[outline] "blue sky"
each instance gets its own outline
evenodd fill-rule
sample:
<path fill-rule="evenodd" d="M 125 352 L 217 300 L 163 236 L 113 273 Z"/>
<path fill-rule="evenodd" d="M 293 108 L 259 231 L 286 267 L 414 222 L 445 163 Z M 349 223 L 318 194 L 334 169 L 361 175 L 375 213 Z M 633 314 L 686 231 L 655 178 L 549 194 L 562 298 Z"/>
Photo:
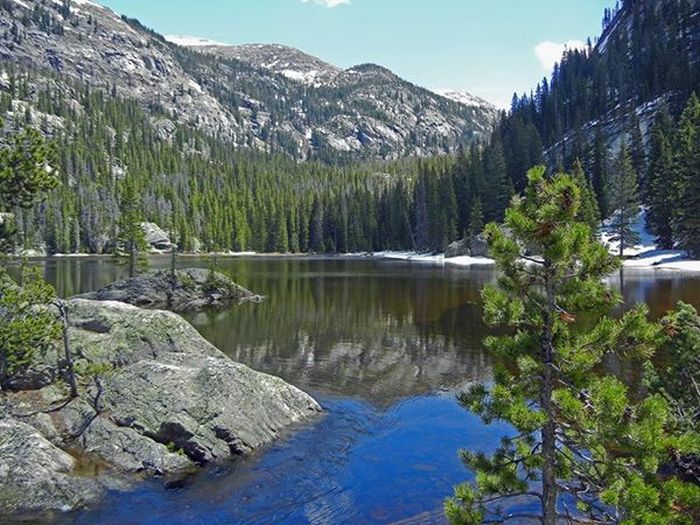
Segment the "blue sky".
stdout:
<path fill-rule="evenodd" d="M 226 43 L 279 43 L 293 46 L 342 67 L 371 62 L 383 65 L 408 80 L 429 89 L 455 89 L 469 91 L 501 106 L 508 105 L 513 92 L 529 91 L 549 70 L 563 43 L 581 41 L 599 34 L 604 8 L 614 5 L 613 0 L 178 0 L 96 0 L 119 13 L 134 17 L 161 33 L 204 37 Z"/>

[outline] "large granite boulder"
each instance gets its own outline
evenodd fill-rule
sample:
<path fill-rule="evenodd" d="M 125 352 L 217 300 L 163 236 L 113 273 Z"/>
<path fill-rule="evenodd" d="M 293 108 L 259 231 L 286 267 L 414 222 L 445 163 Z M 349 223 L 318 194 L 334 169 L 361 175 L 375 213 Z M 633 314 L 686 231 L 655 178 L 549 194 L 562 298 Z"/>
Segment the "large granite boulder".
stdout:
<path fill-rule="evenodd" d="M 75 474 L 75 461 L 64 450 L 76 450 L 121 476 L 180 476 L 203 464 L 250 453 L 269 443 L 294 426 L 317 415 L 322 409 L 311 397 L 280 379 L 258 372 L 232 361 L 202 337 L 196 329 L 175 313 L 157 310 L 146 310 L 118 302 L 72 299 L 65 302 L 69 323 L 68 337 L 77 370 L 93 370 L 91 378 L 84 376 L 80 384 L 80 397 L 66 403 L 66 390 L 59 382 L 33 392 L 4 393 L 0 395 L 0 515 L 39 511 L 76 509 L 98 497 L 102 489 L 96 480 L 87 481 Z M 45 366 L 57 357 L 47 354 L 40 366 Z"/>
<path fill-rule="evenodd" d="M 78 296 L 80 298 L 103 301 L 119 301 L 144 308 L 165 309 L 181 312 L 207 308 L 221 308 L 249 301 L 260 301 L 261 297 L 240 286 L 221 273 L 203 269 L 188 269 L 175 271 L 175 285 L 169 271 L 160 271 L 152 272 L 129 279 L 116 282 L 100 290 Z"/>
<path fill-rule="evenodd" d="M 34 427 L 12 418 L 0 419 L 0 514 L 6 518 L 10 515 L 23 516 L 31 516 L 49 511 L 66 511 L 80 508 L 96 501 L 102 496 L 103 488 L 93 480 L 73 475 L 76 465 L 76 459 L 53 444 L 39 433 Z"/>
<path fill-rule="evenodd" d="M 445 253 L 445 258 L 453 258 L 465 256 L 480 257 L 489 257 L 489 247 L 486 238 L 481 234 L 478 235 L 475 235 L 470 238 L 457 241 L 449 245 Z"/>
<path fill-rule="evenodd" d="M 77 366 L 107 364 L 114 368 L 102 380 L 103 391 L 96 408 L 101 413 L 82 434 L 84 448 L 115 464 L 115 456 L 104 448 L 114 443 L 114 435 L 125 440 L 124 428 L 148 440 L 146 445 L 137 445 L 128 458 L 117 461 L 122 467 L 130 461 L 139 466 L 134 470 L 150 470 L 161 473 L 184 467 L 186 463 L 167 456 L 175 452 L 198 464 L 250 452 L 272 441 L 280 432 L 320 411 L 318 404 L 306 394 L 278 378 L 256 372 L 231 360 L 203 338 L 191 325 L 174 313 L 141 309 L 120 303 L 76 299 L 68 302 L 67 307 L 71 327 L 69 332 Z M 94 387 L 87 398 L 96 398 Z M 123 455 L 125 450 L 117 446 L 118 454 Z M 99 420 L 106 418 L 108 424 Z"/>
<path fill-rule="evenodd" d="M 447 247 L 445 254 L 445 258 L 454 258 L 464 256 L 468 256 L 471 254 L 469 241 L 465 239 L 459 240 L 452 243 Z"/>
<path fill-rule="evenodd" d="M 482 234 L 473 236 L 470 240 L 470 252 L 471 256 L 476 257 L 489 257 L 489 245 L 484 235 Z"/>
<path fill-rule="evenodd" d="M 161 228 L 156 223 L 145 222 L 140 225 L 145 235 L 146 241 L 153 249 L 159 251 L 169 250 L 173 248 L 173 244 L 170 239 L 168 234 Z"/>

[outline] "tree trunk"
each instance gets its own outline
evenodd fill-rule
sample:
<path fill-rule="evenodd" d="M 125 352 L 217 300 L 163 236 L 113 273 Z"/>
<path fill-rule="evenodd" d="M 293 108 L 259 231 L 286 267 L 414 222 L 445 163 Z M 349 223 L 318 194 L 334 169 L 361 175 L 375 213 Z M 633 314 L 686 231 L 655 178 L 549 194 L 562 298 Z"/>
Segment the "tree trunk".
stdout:
<path fill-rule="evenodd" d="M 625 232 L 625 220 L 624 211 L 622 207 L 620 210 L 620 230 L 619 235 L 620 239 L 619 258 L 623 258 L 624 254 Z"/>
<path fill-rule="evenodd" d="M 176 246 L 174 243 L 172 248 L 171 255 L 171 284 L 173 291 L 176 285 Z"/>
<path fill-rule="evenodd" d="M 556 311 L 554 285 L 551 264 L 546 260 L 545 265 L 545 283 L 547 299 L 547 306 L 544 319 L 544 330 L 542 342 L 542 353 L 543 373 L 540 391 L 540 401 L 541 409 L 547 418 L 542 430 L 542 450 L 543 456 L 542 479 L 543 500 L 542 501 L 543 525 L 556 525 L 557 515 L 556 456 L 556 425 L 554 419 L 552 398 L 554 381 L 553 372 L 553 330 Z"/>
<path fill-rule="evenodd" d="M 3 391 L 6 378 L 6 371 L 7 367 L 6 360 L 6 350 L 0 348 L 0 392 Z"/>
<path fill-rule="evenodd" d="M 135 247 L 135 243 L 132 241 L 130 241 L 129 246 L 129 278 L 133 278 L 135 274 L 136 254 Z"/>
<path fill-rule="evenodd" d="M 67 310 L 63 301 L 59 300 L 56 302 L 62 321 L 62 333 L 64 352 L 65 363 L 68 382 L 70 388 L 71 398 L 77 398 L 79 395 L 76 378 L 73 359 L 68 337 L 68 327 L 69 327 Z"/>

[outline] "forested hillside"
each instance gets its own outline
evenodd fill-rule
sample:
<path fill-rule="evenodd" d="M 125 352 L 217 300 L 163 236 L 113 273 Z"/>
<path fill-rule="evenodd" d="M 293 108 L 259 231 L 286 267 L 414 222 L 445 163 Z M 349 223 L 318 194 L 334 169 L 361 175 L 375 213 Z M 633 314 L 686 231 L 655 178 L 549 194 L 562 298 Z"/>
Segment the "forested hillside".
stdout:
<path fill-rule="evenodd" d="M 605 11 L 602 37 L 584 49 L 568 50 L 549 78 L 545 78 L 532 93 L 514 97 L 511 111 L 503 115 L 478 167 L 470 169 L 490 185 L 518 192 L 524 189 L 526 169 L 541 162 L 557 169 L 570 171 L 578 159 L 582 162 L 588 183 L 594 190 L 601 217 L 606 218 L 619 208 L 614 189 L 622 176 L 618 154 L 622 148 L 628 152 L 636 177 L 635 187 L 624 188 L 618 194 L 641 192 L 641 203 L 654 206 L 651 228 L 659 235 L 661 245 L 670 246 L 682 240 L 681 246 L 690 248 L 686 229 L 700 211 L 694 204 L 694 190 L 690 189 L 698 174 L 698 125 L 696 102 L 690 96 L 700 90 L 700 2 L 696 0 L 626 0 L 615 10 Z M 494 213 L 505 208 L 503 201 Z M 677 122 L 685 109 L 685 117 Z"/>
<path fill-rule="evenodd" d="M 587 191 L 585 220 L 593 225 L 623 206 L 634 204 L 637 193 L 649 208 L 650 225 L 663 247 L 679 246 L 700 254 L 700 205 L 696 205 L 700 125 L 700 109 L 692 93 L 700 88 L 700 0 L 627 0 L 617 11 L 605 12 L 603 36 L 583 50 L 569 50 L 559 66 L 531 94 L 514 98 L 512 111 L 503 114 L 490 142 L 461 147 L 456 155 L 420 160 L 350 162 L 341 150 L 322 148 L 322 133 L 311 135 L 320 162 L 295 163 L 288 154 L 278 155 L 231 147 L 230 139 L 174 117 L 173 106 L 186 91 L 160 104 L 143 105 L 143 101 L 115 85 L 109 89 L 72 79 L 62 72 L 6 65 L 0 85 L 6 132 L 30 124 L 54 139 L 64 184 L 40 208 L 19 214 L 26 248 L 45 247 L 48 253 L 111 251 L 114 246 L 122 192 L 126 186 L 136 187 L 143 218 L 173 232 L 181 249 L 295 252 L 349 252 L 394 249 L 441 251 L 453 240 L 478 232 L 485 221 L 500 220 L 512 195 L 523 190 L 527 169 L 540 162 L 575 173 Z M 156 49 L 169 45 L 171 59 L 211 95 L 227 107 L 240 106 L 240 90 L 252 93 L 277 115 L 289 110 L 277 105 L 276 88 L 288 81 L 282 73 L 267 72 L 274 84 L 255 84 L 260 70 L 222 54 L 242 52 L 220 47 L 203 54 L 156 39 Z M 407 85 L 382 68 L 364 65 L 342 73 L 329 67 L 327 75 L 353 78 L 354 83 L 308 89 L 308 80 L 289 84 L 305 102 L 303 112 L 308 122 L 323 122 L 329 115 L 327 97 L 334 93 L 360 113 L 364 104 L 355 95 L 394 85 L 399 101 Z M 265 46 L 246 50 L 245 60 L 282 51 Z M 134 21 L 128 22 L 139 35 L 151 34 Z M 236 80 L 225 84 L 211 79 L 224 77 Z"/>
<path fill-rule="evenodd" d="M 700 87 L 700 2 L 696 0 L 626 0 L 618 10 L 605 12 L 603 36 L 594 44 L 590 41 L 586 49 L 568 50 L 560 64 L 556 66 L 550 79 L 545 78 L 532 93 L 514 97 L 511 112 L 503 118 L 495 134 L 494 142 L 503 146 L 508 177 L 517 189 L 523 189 L 527 167 L 544 160 L 560 168 L 568 168 L 578 158 L 583 160 L 603 205 L 611 171 L 609 160 L 625 142 L 631 149 L 640 180 L 644 179 L 650 148 L 650 129 L 663 107 L 675 118 L 679 116 L 691 94 Z M 611 211 L 603 206 L 603 216 Z"/>
<path fill-rule="evenodd" d="M 62 184 L 44 203 L 29 211 L 16 210 L 24 248 L 45 248 L 48 253 L 102 253 L 114 250 L 122 194 L 128 186 L 136 189 L 144 221 L 151 221 L 172 232 L 182 251 L 215 250 L 290 252 L 362 251 L 413 247 L 415 233 L 425 249 L 441 249 L 457 235 L 457 209 L 451 181 L 451 160 L 447 158 L 338 167 L 313 162 L 298 164 L 285 157 L 233 150 L 229 144 L 182 125 L 165 141 L 151 115 L 146 114 L 137 103 L 85 85 L 12 69 L 3 72 L 0 112 L 5 116 L 5 135 L 28 125 L 39 129 L 52 139 Z M 422 206 L 419 217 L 413 205 L 414 186 Z"/>

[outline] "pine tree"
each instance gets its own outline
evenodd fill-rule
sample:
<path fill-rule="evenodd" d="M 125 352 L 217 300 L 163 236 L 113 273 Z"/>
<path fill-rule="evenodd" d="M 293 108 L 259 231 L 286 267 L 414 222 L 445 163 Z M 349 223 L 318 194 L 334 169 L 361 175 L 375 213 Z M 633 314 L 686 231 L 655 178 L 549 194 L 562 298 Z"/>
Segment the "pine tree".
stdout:
<path fill-rule="evenodd" d="M 415 242 L 417 251 L 424 251 L 428 249 L 430 245 L 429 228 L 429 213 L 427 189 L 427 184 L 425 178 L 421 176 L 416 186 L 414 199 L 415 207 L 414 213 L 415 223 Z"/>
<path fill-rule="evenodd" d="M 594 190 L 591 183 L 585 175 L 581 161 L 578 159 L 574 162 L 572 176 L 581 190 L 581 204 L 579 212 L 576 218 L 579 222 L 583 222 L 589 226 L 592 232 L 596 233 L 601 223 L 601 218 Z"/>
<path fill-rule="evenodd" d="M 638 176 L 638 183 L 641 188 L 646 188 L 646 183 L 645 176 L 647 172 L 646 155 L 639 119 L 634 109 L 629 109 L 632 115 L 631 120 L 631 126 L 629 134 L 629 149 L 632 165 Z"/>
<path fill-rule="evenodd" d="M 29 209 L 39 198 L 43 198 L 46 192 L 56 187 L 59 182 L 55 166 L 55 158 L 49 145 L 38 131 L 28 127 L 6 137 L 6 144 L 0 148 L 0 250 L 7 250 L 15 231 L 12 212 L 17 207 L 25 209 Z M 0 118 L 0 129 L 4 123 Z"/>
<path fill-rule="evenodd" d="M 674 237 L 679 247 L 696 256 L 700 255 L 700 175 L 700 121 L 700 98 L 694 94 L 690 99 L 680 119 L 674 142 L 674 161 L 673 166 L 676 173 L 677 183 L 675 190 L 678 196 L 673 219 L 673 225 Z"/>
<path fill-rule="evenodd" d="M 55 298 L 55 289 L 43 280 L 39 270 L 31 267 L 26 262 L 22 265 L 20 278 L 17 282 L 11 278 L 5 267 L 0 267 L 0 389 L 8 388 L 11 379 L 19 375 L 31 365 L 38 354 L 47 352 L 60 335 L 60 326 L 54 313 L 47 307 Z"/>
<path fill-rule="evenodd" d="M 658 392 L 665 397 L 674 410 L 676 418 L 681 426 L 688 430 L 700 428 L 700 355 L 697 351 L 700 347 L 700 318 L 694 306 L 680 302 L 675 311 L 668 314 L 662 321 L 667 338 L 663 350 L 664 358 L 658 368 L 650 362 L 646 363 L 645 379 L 648 387 L 654 392 Z M 696 457 L 700 452 L 696 451 Z"/>
<path fill-rule="evenodd" d="M 120 206 L 119 231 L 114 256 L 116 261 L 127 265 L 129 278 L 133 278 L 137 270 L 146 268 L 149 264 L 146 257 L 147 243 L 142 226 L 143 218 L 135 184 L 131 179 L 127 179 L 123 184 L 121 193 Z"/>
<path fill-rule="evenodd" d="M 467 237 L 470 239 L 482 233 L 484 226 L 484 216 L 481 201 L 476 197 L 472 203 L 467 233 Z"/>
<path fill-rule="evenodd" d="M 487 338 L 486 343 L 501 364 L 495 370 L 493 387 L 478 385 L 459 396 L 461 404 L 489 423 L 503 419 L 514 429 L 492 456 L 467 450 L 460 453 L 466 465 L 476 473 L 475 483 L 456 486 L 454 497 L 446 502 L 446 514 L 452 524 L 510 523 L 529 522 L 553 525 L 560 523 L 690 523 L 694 504 L 700 499 L 700 488 L 658 475 L 658 466 L 668 459 L 668 449 L 685 450 L 693 444 L 693 436 L 678 437 L 668 431 L 673 426 L 667 402 L 658 394 L 636 402 L 617 378 L 598 373 L 606 356 L 646 359 L 650 357 L 660 342 L 660 326 L 646 321 L 646 308 L 642 305 L 613 321 L 606 314 L 621 299 L 601 281 L 620 264 L 594 238 L 587 224 L 575 221 L 581 205 L 581 190 L 570 175 L 558 175 L 548 181 L 543 167 L 530 170 L 528 189 L 505 214 L 509 234 L 493 223 L 485 231 L 501 276 L 496 286 L 489 286 L 483 291 L 485 321 L 506 334 Z"/>
<path fill-rule="evenodd" d="M 651 131 L 651 148 L 646 190 L 646 200 L 648 207 L 647 220 L 649 229 L 657 236 L 657 243 L 661 248 L 668 249 L 673 248 L 673 237 L 672 222 L 673 210 L 677 207 L 674 188 L 676 187 L 671 138 L 673 124 L 670 115 L 667 110 L 662 110 Z"/>
<path fill-rule="evenodd" d="M 486 188 L 482 199 L 484 208 L 484 214 L 488 220 L 500 220 L 503 216 L 509 200 L 511 187 L 507 174 L 502 144 L 496 140 L 487 150 L 484 155 L 485 169 L 490 178 L 486 183 Z"/>
<path fill-rule="evenodd" d="M 616 160 L 610 193 L 610 202 L 614 212 L 612 219 L 611 226 L 615 234 L 612 240 L 619 243 L 619 253 L 621 258 L 624 254 L 624 249 L 633 246 L 639 242 L 639 233 L 634 227 L 637 220 L 640 206 L 638 184 L 638 177 L 635 171 L 627 148 L 623 144 Z"/>
<path fill-rule="evenodd" d="M 318 253 L 324 251 L 324 216 L 323 205 L 317 198 L 313 204 L 311 215 L 311 220 L 309 229 L 310 233 L 310 239 L 309 246 L 312 252 Z"/>
<path fill-rule="evenodd" d="M 45 352 L 60 334 L 60 326 L 54 314 L 46 307 L 55 297 L 55 289 L 44 281 L 38 269 L 30 267 L 25 261 L 21 266 L 19 279 L 14 280 L 4 266 L 0 266 L 0 389 L 6 388 L 10 379 L 31 365 L 37 353 Z M 57 174 L 51 163 L 52 158 L 49 146 L 38 132 L 27 128 L 7 137 L 5 145 L 0 150 L 0 253 L 9 248 L 15 231 L 9 214 L 14 208 L 27 209 L 34 203 L 44 197 L 44 193 L 58 186 Z"/>
<path fill-rule="evenodd" d="M 598 208 L 603 218 L 607 218 L 611 212 L 608 201 L 608 183 L 609 175 L 608 171 L 609 165 L 609 153 L 600 126 L 597 126 L 596 129 L 592 155 L 593 159 L 592 172 L 592 184 L 597 198 Z"/>

